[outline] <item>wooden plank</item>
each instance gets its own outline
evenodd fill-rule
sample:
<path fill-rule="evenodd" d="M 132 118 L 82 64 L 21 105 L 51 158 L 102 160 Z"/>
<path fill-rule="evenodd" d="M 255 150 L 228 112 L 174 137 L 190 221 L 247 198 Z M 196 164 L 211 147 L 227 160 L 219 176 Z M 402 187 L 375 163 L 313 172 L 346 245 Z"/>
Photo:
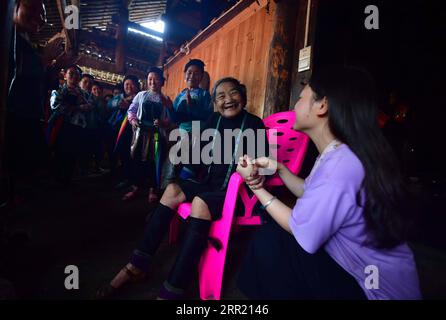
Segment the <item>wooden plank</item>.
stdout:
<path fill-rule="evenodd" d="M 247 51 L 246 49 L 245 70 L 245 82 L 249 84 L 247 85 L 248 95 L 248 100 L 247 109 L 251 112 L 257 114 L 256 106 L 253 103 L 252 97 L 254 96 L 253 77 L 255 71 L 253 67 L 254 65 L 253 61 L 254 57 L 254 53 L 255 37 L 254 39 L 255 29 L 260 26 L 256 26 L 256 15 L 253 15 L 249 20 L 249 27 L 248 32 L 246 35 L 246 43 Z"/>
<path fill-rule="evenodd" d="M 262 79 L 261 87 L 265 89 L 261 91 L 262 97 L 259 97 L 262 107 L 262 114 L 264 113 L 264 109 L 266 93 L 266 89 L 267 80 L 269 76 L 268 63 L 269 51 L 269 47 L 273 32 L 274 14 L 273 8 L 270 7 L 267 15 L 268 19 L 268 28 L 266 25 L 264 29 L 263 48 L 264 55 L 263 56 L 263 61 L 264 73 Z"/>
<path fill-rule="evenodd" d="M 259 101 L 259 96 L 261 96 L 261 91 L 254 88 L 261 88 L 261 78 L 266 77 L 265 72 L 261 73 L 266 69 L 263 63 L 262 65 L 263 58 L 263 52 L 262 39 L 265 25 L 264 21 L 266 17 L 264 11 L 260 14 L 256 14 L 256 28 L 254 37 L 255 39 L 254 57 L 253 66 L 254 70 L 253 72 L 252 87 L 251 89 L 252 93 L 251 98 L 251 102 L 253 106 L 253 109 L 257 111 L 256 114 L 260 116 L 263 114 L 263 101 Z"/>
<path fill-rule="evenodd" d="M 246 9 L 254 10 L 260 7 L 261 8 L 265 7 L 270 0 L 240 0 L 240 1 L 218 18 L 205 29 L 197 35 L 190 41 L 191 49 L 203 42 L 211 36 L 216 32 L 220 31 L 226 24 L 230 25 L 231 21 L 235 18 L 239 18 L 246 14 L 250 15 L 249 10 L 247 11 Z M 169 59 L 167 63 L 173 63 L 176 59 L 180 59 L 182 57 L 177 54 Z"/>

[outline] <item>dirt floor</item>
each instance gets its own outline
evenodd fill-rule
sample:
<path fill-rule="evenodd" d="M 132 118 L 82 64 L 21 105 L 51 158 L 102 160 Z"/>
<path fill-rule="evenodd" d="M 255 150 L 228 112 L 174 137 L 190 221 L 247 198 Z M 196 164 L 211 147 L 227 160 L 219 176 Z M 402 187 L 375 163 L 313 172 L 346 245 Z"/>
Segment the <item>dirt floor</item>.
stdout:
<path fill-rule="evenodd" d="M 123 267 L 141 237 L 146 217 L 154 207 L 148 205 L 145 194 L 127 203 L 121 200 L 124 191 L 116 190 L 109 178 L 103 176 L 77 180 L 74 185 L 68 188 L 63 188 L 49 181 L 29 185 L 21 190 L 25 196 L 23 202 L 12 211 L 8 212 L 7 239 L 2 256 L 2 276 L 7 279 L 14 285 L 17 297 L 28 299 L 88 299 L 93 298 L 97 288 L 111 279 L 113 275 Z M 154 260 L 152 271 L 147 279 L 141 283 L 133 284 L 125 288 L 117 295 L 115 299 L 155 299 L 162 282 L 167 278 L 180 244 L 168 245 L 167 237 L 163 242 Z M 236 288 L 236 277 L 243 253 L 253 232 L 253 228 L 245 228 L 240 232 L 234 232 L 231 238 L 222 294 L 222 299 L 243 299 L 243 295 Z M 78 266 L 80 283 L 79 290 L 66 290 L 64 284 L 66 276 L 65 268 L 70 265 Z M 199 299 L 196 279 L 187 294 L 189 299 Z"/>

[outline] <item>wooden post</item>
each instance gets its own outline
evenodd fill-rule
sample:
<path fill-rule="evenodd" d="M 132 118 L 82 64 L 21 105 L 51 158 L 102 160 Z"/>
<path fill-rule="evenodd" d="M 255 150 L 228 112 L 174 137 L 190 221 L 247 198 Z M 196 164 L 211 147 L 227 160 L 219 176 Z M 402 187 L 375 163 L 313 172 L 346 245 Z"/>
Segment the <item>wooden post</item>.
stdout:
<path fill-rule="evenodd" d="M 127 1 L 123 0 L 119 11 L 117 35 L 117 43 L 116 47 L 115 56 L 116 69 L 118 73 L 125 73 L 126 51 L 126 42 L 128 30 L 129 16 L 128 5 L 129 3 Z"/>
<path fill-rule="evenodd" d="M 79 39 L 80 29 L 82 28 L 81 23 L 81 21 L 79 21 L 80 25 L 79 24 L 79 29 L 75 29 L 69 30 L 69 32 L 68 33 L 71 40 L 72 46 L 72 52 L 70 52 L 74 55 L 76 55 L 78 54 L 79 46 Z M 76 6 L 79 10 L 79 14 L 80 16 L 81 12 L 80 0 L 71 0 L 72 5 Z"/>
<path fill-rule="evenodd" d="M 293 55 L 293 62 L 291 86 L 290 101 L 290 109 L 295 104 L 303 87 L 302 83 L 306 83 L 310 79 L 311 73 L 311 69 L 303 72 L 298 73 L 299 51 L 306 46 L 312 46 L 312 54 L 314 57 L 315 47 L 315 36 L 317 12 L 320 0 L 301 0 L 299 4 L 299 11 L 297 20 L 295 40 L 295 47 Z M 313 58 L 312 60 L 312 67 L 313 65 Z M 309 7 L 309 1 L 311 2 Z M 310 12 L 307 11 L 310 9 Z"/>
<path fill-rule="evenodd" d="M 0 1 L 0 12 L 1 30 L 3 30 L 0 34 L 0 64 L 2 67 L 2 71 L 0 75 L 0 171 L 1 187 L 3 190 L 3 179 L 6 173 L 4 164 L 5 156 L 5 136 L 6 114 L 7 113 L 6 108 L 8 92 L 8 75 L 10 46 L 13 27 L 13 16 L 15 0 L 6 0 L 4 1 Z"/>
<path fill-rule="evenodd" d="M 64 0 L 57 0 L 57 7 L 60 19 L 62 26 L 62 31 L 65 36 L 65 41 L 66 39 L 65 46 L 65 53 L 69 53 L 72 47 L 70 36 L 66 28 L 65 27 L 65 15 L 66 1 Z"/>
<path fill-rule="evenodd" d="M 264 118 L 279 111 L 289 110 L 290 87 L 292 70 L 295 34 L 295 23 L 298 11 L 298 2 L 294 0 L 280 0 L 275 3 L 270 2 L 270 10 L 274 10 L 274 17 L 273 34 L 269 51 L 268 64 L 268 75 L 266 87 L 264 111 Z"/>

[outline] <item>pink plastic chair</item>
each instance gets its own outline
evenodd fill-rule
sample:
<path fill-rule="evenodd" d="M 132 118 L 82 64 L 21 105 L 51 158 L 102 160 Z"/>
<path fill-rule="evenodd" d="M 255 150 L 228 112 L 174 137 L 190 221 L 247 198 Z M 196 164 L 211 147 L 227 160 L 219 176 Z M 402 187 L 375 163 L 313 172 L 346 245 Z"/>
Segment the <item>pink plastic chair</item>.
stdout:
<path fill-rule="evenodd" d="M 228 243 L 232 224 L 243 225 L 261 225 L 261 218 L 257 215 L 253 215 L 253 209 L 258 200 L 256 196 L 250 197 L 246 187 L 242 178 L 238 173 L 234 173 L 231 177 L 228 186 L 221 219 L 212 223 L 209 235 L 211 238 L 218 239 L 222 246 L 221 250 L 217 251 L 211 244 L 205 250 L 201 258 L 199 268 L 199 278 L 200 298 L 203 300 L 220 300 L 223 275 Z M 308 137 L 304 134 L 292 130 L 295 118 L 295 113 L 291 111 L 287 112 L 281 112 L 270 116 L 264 120 L 270 145 L 270 152 L 273 148 L 277 148 L 277 160 L 285 164 L 291 172 L 297 175 L 302 165 L 309 141 Z M 177 237 L 179 224 L 180 219 L 173 219 L 170 228 L 169 243 L 175 242 Z M 234 214 L 238 194 L 244 204 L 245 210 L 244 215 L 236 218 L 234 222 Z M 185 219 L 190 215 L 191 207 L 191 203 L 182 203 L 178 209 L 178 213 L 181 218 Z M 283 185 L 283 182 L 277 174 L 267 180 L 266 186 L 271 187 Z M 273 145 L 270 141 L 274 141 Z"/>
<path fill-rule="evenodd" d="M 263 120 L 264 124 L 267 129 L 274 128 L 278 128 L 285 127 L 291 129 L 292 129 L 295 122 L 295 112 L 291 111 L 284 111 L 286 112 L 281 112 L 273 114 L 269 116 Z"/>

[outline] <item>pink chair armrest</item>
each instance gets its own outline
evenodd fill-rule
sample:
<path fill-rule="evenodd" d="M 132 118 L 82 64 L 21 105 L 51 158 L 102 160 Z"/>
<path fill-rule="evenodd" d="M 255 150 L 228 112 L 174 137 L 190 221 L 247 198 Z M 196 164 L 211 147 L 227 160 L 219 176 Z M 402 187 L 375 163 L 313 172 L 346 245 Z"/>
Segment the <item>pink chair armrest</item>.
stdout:
<path fill-rule="evenodd" d="M 192 204 L 190 203 L 183 203 L 178 207 L 177 211 L 181 218 L 185 219 L 189 216 L 191 212 L 191 208 Z"/>

